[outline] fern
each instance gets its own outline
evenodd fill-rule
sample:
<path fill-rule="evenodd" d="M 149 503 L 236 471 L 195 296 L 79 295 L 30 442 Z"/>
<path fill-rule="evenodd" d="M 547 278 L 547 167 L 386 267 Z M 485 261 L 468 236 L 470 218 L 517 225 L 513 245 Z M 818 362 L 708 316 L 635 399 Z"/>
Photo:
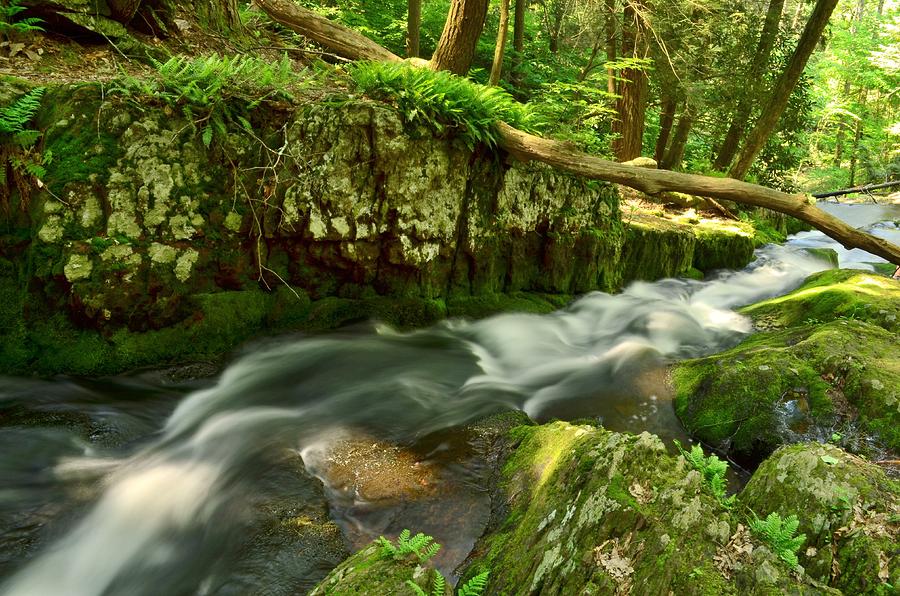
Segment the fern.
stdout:
<path fill-rule="evenodd" d="M 349 67 L 349 75 L 359 90 L 373 98 L 389 101 L 395 104 L 406 122 L 423 124 L 440 134 L 450 130 L 456 130 L 471 148 L 479 142 L 493 147 L 497 141 L 496 124 L 502 121 L 524 130 L 534 131 L 543 126 L 536 111 L 526 104 L 521 104 L 501 88 L 483 86 L 447 72 L 380 62 L 362 62 Z"/>
<path fill-rule="evenodd" d="M 791 515 L 783 519 L 777 512 L 772 512 L 763 520 L 754 515 L 754 519 L 750 521 L 749 526 L 752 532 L 774 552 L 781 559 L 791 567 L 796 568 L 799 564 L 796 553 L 800 550 L 806 539 L 806 534 L 794 535 L 799 527 L 799 521 L 796 515 Z"/>
<path fill-rule="evenodd" d="M 396 560 L 401 560 L 410 555 L 415 555 L 420 561 L 424 562 L 436 555 L 442 546 L 439 543 L 433 542 L 433 538 L 422 533 L 418 533 L 411 537 L 411 533 L 408 529 L 404 529 L 398 537 L 396 544 L 385 538 L 381 535 L 378 540 L 382 547 L 382 555 L 388 558 L 392 558 Z"/>
<path fill-rule="evenodd" d="M 34 17 L 18 18 L 18 15 L 29 8 L 21 5 L 21 0 L 8 0 L 8 2 L 0 5 L 0 34 L 4 35 L 28 33 L 45 30 L 40 26 L 44 22 L 41 18 Z"/>
<path fill-rule="evenodd" d="M 6 107 L 0 108 L 0 135 L 10 135 L 24 132 L 25 128 L 40 108 L 41 102 L 41 97 L 46 89 L 39 87 L 30 91 L 18 99 L 12 104 Z"/>
<path fill-rule="evenodd" d="M 406 582 L 409 587 L 415 592 L 416 596 L 444 596 L 446 589 L 446 581 L 442 574 L 435 569 L 432 583 L 432 587 L 430 595 L 427 593 L 412 580 L 407 580 Z"/>
<path fill-rule="evenodd" d="M 473 577 L 460 588 L 457 592 L 457 596 L 480 596 L 483 594 L 486 587 L 490 571 L 488 570 Z"/>
<path fill-rule="evenodd" d="M 111 87 L 110 92 L 128 96 L 151 96 L 181 111 L 188 122 L 188 129 L 195 134 L 199 131 L 202 143 L 209 149 L 215 140 L 222 142 L 226 139 L 228 127 L 232 122 L 246 130 L 251 129 L 247 113 L 265 101 L 275 98 L 292 99 L 288 89 L 297 83 L 299 76 L 294 72 L 291 61 L 285 55 L 280 62 L 272 63 L 249 56 L 233 56 L 229 57 L 211 56 L 190 59 L 177 55 L 165 62 L 153 62 L 158 74 L 155 79 L 138 79 L 124 75 Z"/>
<path fill-rule="evenodd" d="M 727 481 L 726 476 L 728 468 L 728 463 L 720 459 L 714 454 L 706 457 L 700 445 L 694 444 L 690 452 L 682 448 L 680 442 L 676 440 L 675 444 L 681 454 L 691 467 L 700 472 L 706 485 L 723 506 L 727 508 L 733 507 L 735 500 L 735 495 L 727 496 Z"/>

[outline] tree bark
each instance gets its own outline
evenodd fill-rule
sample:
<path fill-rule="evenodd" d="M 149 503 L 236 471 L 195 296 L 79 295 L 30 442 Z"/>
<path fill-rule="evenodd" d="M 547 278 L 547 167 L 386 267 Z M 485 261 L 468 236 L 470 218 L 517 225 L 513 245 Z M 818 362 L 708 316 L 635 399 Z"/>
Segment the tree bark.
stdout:
<path fill-rule="evenodd" d="M 223 32 L 239 31 L 242 27 L 237 0 L 197 0 L 191 4 L 196 19 L 203 26 L 212 31 Z"/>
<path fill-rule="evenodd" d="M 137 12 L 141 5 L 142 0 L 107 0 L 107 4 L 110 10 L 112 18 L 124 24 L 128 24 Z"/>
<path fill-rule="evenodd" d="M 605 35 L 606 35 L 606 58 L 607 62 L 615 62 L 617 55 L 617 22 L 616 24 L 617 15 L 615 7 L 616 0 L 606 0 L 605 4 L 606 8 Z M 616 95 L 617 91 L 617 83 L 615 70 L 610 67 L 607 71 L 607 90 L 610 96 Z"/>
<path fill-rule="evenodd" d="M 502 122 L 497 122 L 498 145 L 513 156 L 525 161 L 537 160 L 562 170 L 585 177 L 621 184 L 652 195 L 667 191 L 680 192 L 767 208 L 787 214 L 807 222 L 849 248 L 860 248 L 900 266 L 900 247 L 885 240 L 857 230 L 814 206 L 806 195 L 793 195 L 737 180 L 695 175 L 636 167 L 604 160 L 573 149 L 570 144 L 537 137 L 518 130 Z M 388 55 L 390 61 L 400 61 L 398 57 L 353 30 L 330 22 L 320 15 L 307 11 L 301 13 L 305 18 L 298 20 L 285 19 L 284 12 L 276 12 L 283 20 L 273 18 L 300 34 L 311 38 L 312 33 L 318 35 L 329 26 L 337 35 L 340 41 L 326 39 L 322 45 L 348 59 L 378 60 L 380 56 Z M 262 9 L 271 15 L 268 8 L 272 5 L 286 3 L 296 7 L 290 0 L 255 0 Z"/>
<path fill-rule="evenodd" d="M 740 139 L 751 114 L 753 104 L 756 100 L 762 86 L 762 81 L 778 32 L 785 0 L 770 0 L 764 23 L 753 59 L 746 75 L 746 83 L 749 87 L 746 92 L 740 95 L 736 109 L 728 129 L 713 164 L 713 168 L 718 171 L 723 171 L 729 167 L 738 149 Z"/>
<path fill-rule="evenodd" d="M 613 142 L 613 151 L 618 161 L 628 161 L 641 155 L 644 127 L 649 90 L 649 80 L 643 69 L 629 68 L 622 71 L 622 80 L 620 86 L 619 98 L 616 105 L 618 118 L 613 124 L 613 131 L 619 135 Z M 637 58 L 646 57 L 648 48 L 642 18 L 635 9 L 636 4 L 641 9 L 640 0 L 626 2 L 623 16 L 622 55 Z"/>
<path fill-rule="evenodd" d="M 318 14 L 302 7 L 291 0 L 253 0 L 256 4 L 274 20 L 334 52 L 339 56 L 352 60 L 361 59 L 400 62 L 401 58 L 380 45 L 351 29 L 332 22 Z"/>
<path fill-rule="evenodd" d="M 524 41 L 525 19 L 526 8 L 527 0 L 515 0 L 514 32 L 513 41 L 514 50 L 520 55 L 524 50 Z"/>
<path fill-rule="evenodd" d="M 421 11 L 421 0 L 408 0 L 407 36 L 406 43 L 407 58 L 414 58 L 419 56 Z"/>
<path fill-rule="evenodd" d="M 681 165 L 683 158 L 689 134 L 694 124 L 694 115 L 691 107 L 686 103 L 677 125 L 670 147 L 665 153 L 664 157 L 659 164 L 659 168 L 670 170 L 677 168 Z"/>
<path fill-rule="evenodd" d="M 489 0 L 453 0 L 442 34 L 431 60 L 431 67 L 435 70 L 446 70 L 461 76 L 465 75 L 468 71 L 474 58 L 477 42 L 483 28 L 489 4 Z"/>
<path fill-rule="evenodd" d="M 660 130 L 657 140 L 654 153 L 654 158 L 658 164 L 663 161 L 674 121 L 677 104 L 675 97 L 670 93 L 663 90 L 663 95 L 661 99 Z"/>
<path fill-rule="evenodd" d="M 499 146 L 523 161 L 536 160 L 583 177 L 618 183 L 652 195 L 667 191 L 680 192 L 762 207 L 790 215 L 810 224 L 849 248 L 859 248 L 882 257 L 900 266 L 900 247 L 885 240 L 860 231 L 816 207 L 809 196 L 798 194 L 789 194 L 743 181 L 642 168 L 604 160 L 578 151 L 566 143 L 540 138 L 518 130 L 504 123 L 498 123 Z"/>
<path fill-rule="evenodd" d="M 497 39 L 489 81 L 489 86 L 494 86 L 498 85 L 501 77 L 504 53 L 507 39 L 509 16 L 509 0 L 500 0 L 500 18 Z"/>
<path fill-rule="evenodd" d="M 729 173 L 730 177 L 740 180 L 744 178 L 753 162 L 774 130 L 789 100 L 790 96 L 822 34 L 837 3 L 837 0 L 818 0 L 787 67 L 778 80 L 768 102 L 745 142 L 744 146 Z"/>

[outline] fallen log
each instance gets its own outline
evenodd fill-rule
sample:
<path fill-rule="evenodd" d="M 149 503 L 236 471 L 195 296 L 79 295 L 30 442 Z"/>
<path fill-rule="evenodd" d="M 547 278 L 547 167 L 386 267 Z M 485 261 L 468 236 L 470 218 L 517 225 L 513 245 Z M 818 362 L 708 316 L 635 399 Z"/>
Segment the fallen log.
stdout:
<path fill-rule="evenodd" d="M 579 151 L 564 143 L 535 136 L 498 121 L 497 126 L 499 146 L 521 161 L 539 161 L 580 176 L 621 184 L 652 195 L 667 191 L 674 191 L 771 209 L 797 218 L 808 223 L 848 248 L 860 248 L 900 266 L 900 247 L 883 239 L 858 230 L 815 206 L 812 196 L 784 193 L 770 188 L 732 179 L 711 177 L 637 167 L 609 161 Z M 398 62 L 403 59 L 359 33 L 297 5 L 291 0 L 254 0 L 255 4 L 276 21 L 298 33 L 307 37 L 339 55 L 352 60 L 374 60 Z"/>
<path fill-rule="evenodd" d="M 845 189 L 821 193 L 813 193 L 812 196 L 816 198 L 825 198 L 839 196 L 854 193 L 867 192 L 878 189 L 900 186 L 900 181 L 893 181 L 884 183 L 872 184 Z"/>

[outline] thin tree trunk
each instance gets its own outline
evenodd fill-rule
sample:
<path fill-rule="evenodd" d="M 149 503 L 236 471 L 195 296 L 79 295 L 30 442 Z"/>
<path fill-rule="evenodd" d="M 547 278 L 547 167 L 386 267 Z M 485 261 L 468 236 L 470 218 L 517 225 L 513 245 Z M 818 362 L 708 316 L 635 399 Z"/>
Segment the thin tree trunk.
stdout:
<path fill-rule="evenodd" d="M 818 0 L 787 67 L 778 79 L 769 101 L 748 137 L 735 163 L 729 172 L 729 176 L 736 179 L 743 179 L 755 159 L 774 130 L 805 67 L 822 34 L 837 3 L 837 0 Z"/>
<path fill-rule="evenodd" d="M 649 80 L 643 69 L 630 68 L 622 70 L 622 79 L 617 106 L 617 117 L 612 130 L 619 135 L 613 142 L 613 151 L 618 161 L 628 161 L 641 155 L 644 127 L 649 90 Z M 643 20 L 635 8 L 641 9 L 642 5 L 628 2 L 625 7 L 623 17 L 622 55 L 638 58 L 645 57 L 648 49 L 646 39 Z"/>
<path fill-rule="evenodd" d="M 230 32 L 239 31 L 242 27 L 237 0 L 198 0 L 192 4 L 192 10 L 198 22 L 204 27 L 212 31 L 221 32 Z"/>
<path fill-rule="evenodd" d="M 784 193 L 776 190 L 736 180 L 695 175 L 630 166 L 601 159 L 578 151 L 567 143 L 540 138 L 518 130 L 502 122 L 496 124 L 499 146 L 522 161 L 537 160 L 567 172 L 593 179 L 603 180 L 628 186 L 652 195 L 667 191 L 680 192 L 767 208 L 793 216 L 805 221 L 850 248 L 857 247 L 884 258 L 900 266 L 900 248 L 884 239 L 859 231 L 816 207 L 806 195 Z M 310 11 L 295 12 L 296 19 L 286 19 L 284 13 L 268 11 L 271 6 L 285 3 L 297 7 L 291 0 L 254 0 L 265 12 L 292 30 L 310 38 L 329 28 L 335 32 L 340 40 L 326 39 L 321 45 L 348 59 L 380 60 L 382 55 L 393 56 L 389 60 L 402 60 L 353 30 L 330 22 L 324 17 Z"/>
<path fill-rule="evenodd" d="M 595 67 L 595 61 L 603 41 L 603 36 L 599 34 L 592 48 L 591 54 L 588 61 L 578 74 L 577 81 L 579 82 L 583 82 Z"/>
<path fill-rule="evenodd" d="M 863 119 L 863 114 L 861 113 L 859 118 L 855 121 L 855 127 L 853 143 L 851 151 L 849 175 L 849 186 L 854 186 L 855 182 L 858 157 L 859 144 L 861 139 Z M 862 109 L 859 111 L 864 112 L 867 97 L 867 90 L 863 90 L 860 104 Z"/>
<path fill-rule="evenodd" d="M 490 87 L 498 85 L 501 77 L 504 53 L 507 39 L 509 16 L 509 0 L 500 0 L 500 18 L 497 38 L 489 82 Z"/>
<path fill-rule="evenodd" d="M 616 0 L 606 0 L 606 20 L 605 24 L 606 44 L 606 58 L 607 62 L 615 62 L 617 54 L 617 13 L 615 7 Z M 607 91 L 612 96 L 617 94 L 617 83 L 615 70 L 611 68 L 607 69 Z"/>
<path fill-rule="evenodd" d="M 515 0 L 513 36 L 514 60 L 515 71 L 521 65 L 524 48 L 525 16 L 527 4 L 527 0 Z M 519 78 L 516 74 L 514 82 L 519 83 Z"/>
<path fill-rule="evenodd" d="M 678 168 L 681 164 L 684 154 L 689 134 L 693 126 L 694 118 L 692 108 L 686 103 L 679 120 L 671 144 L 659 166 L 660 168 L 670 170 Z"/>
<path fill-rule="evenodd" d="M 740 139 L 751 114 L 753 103 L 758 100 L 758 96 L 762 85 L 762 81 L 777 35 L 784 6 L 786 0 L 770 0 L 764 23 L 753 59 L 746 75 L 746 83 L 750 88 L 740 96 L 734 115 L 713 164 L 713 168 L 718 171 L 724 171 L 731 163 L 738 149 Z"/>
<path fill-rule="evenodd" d="M 474 58 L 477 42 L 483 28 L 489 4 L 489 0 L 453 0 L 442 34 L 431 60 L 431 67 L 435 70 L 445 70 L 461 76 L 467 73 Z"/>
<path fill-rule="evenodd" d="M 421 12 L 421 0 L 408 0 L 407 36 L 406 43 L 407 58 L 419 57 Z"/>
<path fill-rule="evenodd" d="M 654 158 L 659 164 L 663 160 L 671 131 L 673 125 L 677 103 L 674 95 L 665 92 L 661 99 L 660 126 L 660 132 L 656 144 L 654 154 Z"/>

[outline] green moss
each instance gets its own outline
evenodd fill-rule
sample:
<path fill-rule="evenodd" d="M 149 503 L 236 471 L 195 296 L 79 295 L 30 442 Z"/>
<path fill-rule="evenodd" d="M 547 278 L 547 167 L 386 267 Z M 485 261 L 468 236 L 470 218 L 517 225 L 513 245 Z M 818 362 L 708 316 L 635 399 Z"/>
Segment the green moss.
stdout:
<path fill-rule="evenodd" d="M 900 530 L 889 518 L 900 509 L 900 485 L 888 478 L 879 467 L 842 451 L 835 446 L 812 443 L 781 448 L 760 466 L 739 496 L 740 501 L 762 516 L 775 512 L 784 517 L 796 513 L 800 521 L 799 532 L 806 534 L 806 543 L 799 553 L 800 563 L 811 576 L 842 590 L 846 594 L 883 594 L 888 582 L 896 585 L 900 577 L 900 553 L 896 551 Z M 883 573 L 888 575 L 882 579 L 878 576 Z"/>
<path fill-rule="evenodd" d="M 489 294 L 477 296 L 454 296 L 447 300 L 447 315 L 453 317 L 465 317 L 477 319 L 505 312 L 519 312 L 541 314 L 549 313 L 564 307 L 571 302 L 572 297 L 568 295 L 542 294 L 536 293 L 514 292 L 509 294 Z"/>
<path fill-rule="evenodd" d="M 811 275 L 800 288 L 784 296 L 771 299 L 743 308 L 741 312 L 752 317 L 759 328 L 782 328 L 809 322 L 824 322 L 841 318 L 864 320 L 895 332 L 900 330 L 900 281 L 891 280 L 874 274 L 852 270 L 831 270 Z"/>

